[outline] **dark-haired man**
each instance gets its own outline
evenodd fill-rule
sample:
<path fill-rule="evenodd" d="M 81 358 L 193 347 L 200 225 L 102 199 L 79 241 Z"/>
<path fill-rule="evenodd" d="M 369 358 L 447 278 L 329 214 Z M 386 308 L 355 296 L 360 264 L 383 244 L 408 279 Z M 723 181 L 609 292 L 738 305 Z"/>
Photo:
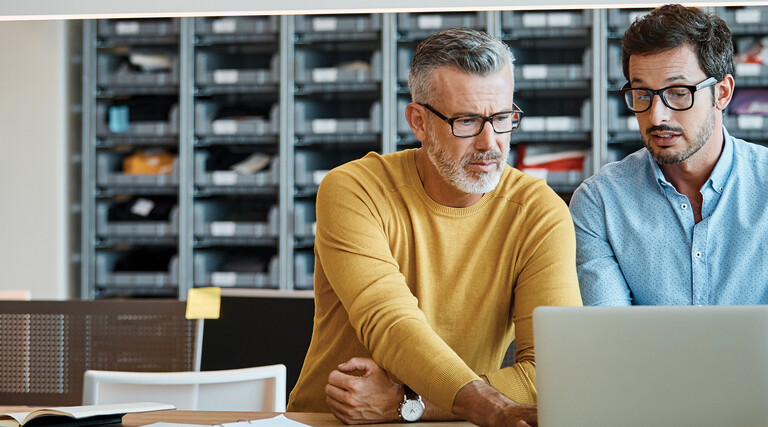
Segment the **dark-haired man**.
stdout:
<path fill-rule="evenodd" d="M 480 425 L 524 425 L 536 423 L 536 397 L 532 310 L 539 305 L 581 305 L 575 267 L 575 238 L 568 208 L 544 182 L 507 166 L 510 133 L 518 126 L 523 113 L 513 102 L 514 83 L 512 55 L 507 45 L 483 32 L 467 29 L 451 29 L 432 35 L 417 47 L 408 79 L 413 101 L 406 109 L 406 118 L 423 147 L 382 156 L 373 153 L 332 170 L 324 179 L 317 194 L 317 235 L 315 243 L 315 321 L 312 339 L 299 380 L 290 397 L 288 411 L 331 412 L 346 423 L 396 422 L 459 417 Z M 500 369 L 506 350 L 514 338 L 517 345 L 515 365 Z M 367 400 L 361 389 L 372 390 L 378 397 Z M 360 409 L 360 398 L 377 407 Z"/>
<path fill-rule="evenodd" d="M 574 194 L 570 206 L 577 234 L 577 265 L 583 301 L 587 305 L 675 305 L 768 304 L 768 149 L 732 137 L 723 126 L 723 112 L 734 93 L 733 50 L 730 32 L 723 20 L 698 8 L 667 4 L 636 20 L 627 31 L 622 41 L 622 67 L 628 82 L 621 92 L 627 107 L 636 115 L 645 147 L 622 160 L 608 165 L 581 185 Z"/>

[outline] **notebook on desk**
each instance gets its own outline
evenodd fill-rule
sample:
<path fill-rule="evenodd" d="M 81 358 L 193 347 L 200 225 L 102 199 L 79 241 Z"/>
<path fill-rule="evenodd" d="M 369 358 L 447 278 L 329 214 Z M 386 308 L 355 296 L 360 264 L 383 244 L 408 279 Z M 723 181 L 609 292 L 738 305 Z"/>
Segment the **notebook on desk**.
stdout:
<path fill-rule="evenodd" d="M 727 306 L 687 307 L 540 307 L 533 312 L 539 420 L 541 427 L 614 426 L 768 426 L 768 306 Z"/>

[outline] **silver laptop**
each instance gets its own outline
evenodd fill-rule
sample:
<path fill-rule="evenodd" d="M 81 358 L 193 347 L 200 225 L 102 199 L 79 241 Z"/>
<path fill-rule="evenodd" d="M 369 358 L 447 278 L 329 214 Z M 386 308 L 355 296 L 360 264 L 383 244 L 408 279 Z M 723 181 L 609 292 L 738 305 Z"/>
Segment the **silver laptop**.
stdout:
<path fill-rule="evenodd" d="M 541 427 L 612 426 L 768 426 L 768 306 L 647 307 L 541 307 L 533 311 L 539 420 Z"/>

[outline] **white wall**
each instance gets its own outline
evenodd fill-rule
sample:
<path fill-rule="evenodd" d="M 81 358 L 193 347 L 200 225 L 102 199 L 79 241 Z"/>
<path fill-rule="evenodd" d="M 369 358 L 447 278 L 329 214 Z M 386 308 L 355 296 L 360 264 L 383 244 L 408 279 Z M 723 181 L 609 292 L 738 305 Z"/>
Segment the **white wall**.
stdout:
<path fill-rule="evenodd" d="M 72 0 L 68 1 L 54 0 L 16 1 L 7 0 L 0 3 L 0 19 L 38 19 L 85 18 L 97 15 L 102 17 L 135 16 L 175 16 L 272 14 L 354 13 L 423 11 L 531 9 L 575 9 L 601 7 L 647 7 L 665 4 L 664 0 L 474 0 L 390 0 L 386 2 L 378 2 L 355 0 L 337 0 L 322 2 L 311 0 L 284 0 L 277 2 L 246 0 L 195 0 L 175 1 L 135 0 L 127 2 L 122 0 Z M 704 5 L 750 3 L 766 3 L 766 0 L 695 0 L 696 5 Z"/>
<path fill-rule="evenodd" d="M 17 22 L 0 22 L 0 188 L 0 290 L 30 289 L 33 299 L 63 299 L 68 297 L 67 248 L 67 144 L 67 92 L 66 23 L 59 21 L 21 21 Z"/>

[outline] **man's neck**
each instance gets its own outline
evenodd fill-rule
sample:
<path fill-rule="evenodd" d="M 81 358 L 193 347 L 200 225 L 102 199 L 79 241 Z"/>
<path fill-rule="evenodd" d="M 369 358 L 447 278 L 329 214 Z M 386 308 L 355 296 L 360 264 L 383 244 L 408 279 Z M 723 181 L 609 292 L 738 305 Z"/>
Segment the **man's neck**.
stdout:
<path fill-rule="evenodd" d="M 724 147 L 724 137 L 722 128 L 718 126 L 709 140 L 702 148 L 683 162 L 676 164 L 659 165 L 661 170 L 665 177 L 675 188 L 681 194 L 685 195 L 689 200 L 694 217 L 695 223 L 699 223 L 703 218 L 702 212 L 703 200 L 701 189 L 710 177 L 719 159 Z"/>
<path fill-rule="evenodd" d="M 688 195 L 693 192 L 698 193 L 709 178 L 719 159 L 724 147 L 724 139 L 722 128 L 715 130 L 707 143 L 698 151 L 681 163 L 659 165 L 662 172 L 667 180 L 682 194 Z"/>

